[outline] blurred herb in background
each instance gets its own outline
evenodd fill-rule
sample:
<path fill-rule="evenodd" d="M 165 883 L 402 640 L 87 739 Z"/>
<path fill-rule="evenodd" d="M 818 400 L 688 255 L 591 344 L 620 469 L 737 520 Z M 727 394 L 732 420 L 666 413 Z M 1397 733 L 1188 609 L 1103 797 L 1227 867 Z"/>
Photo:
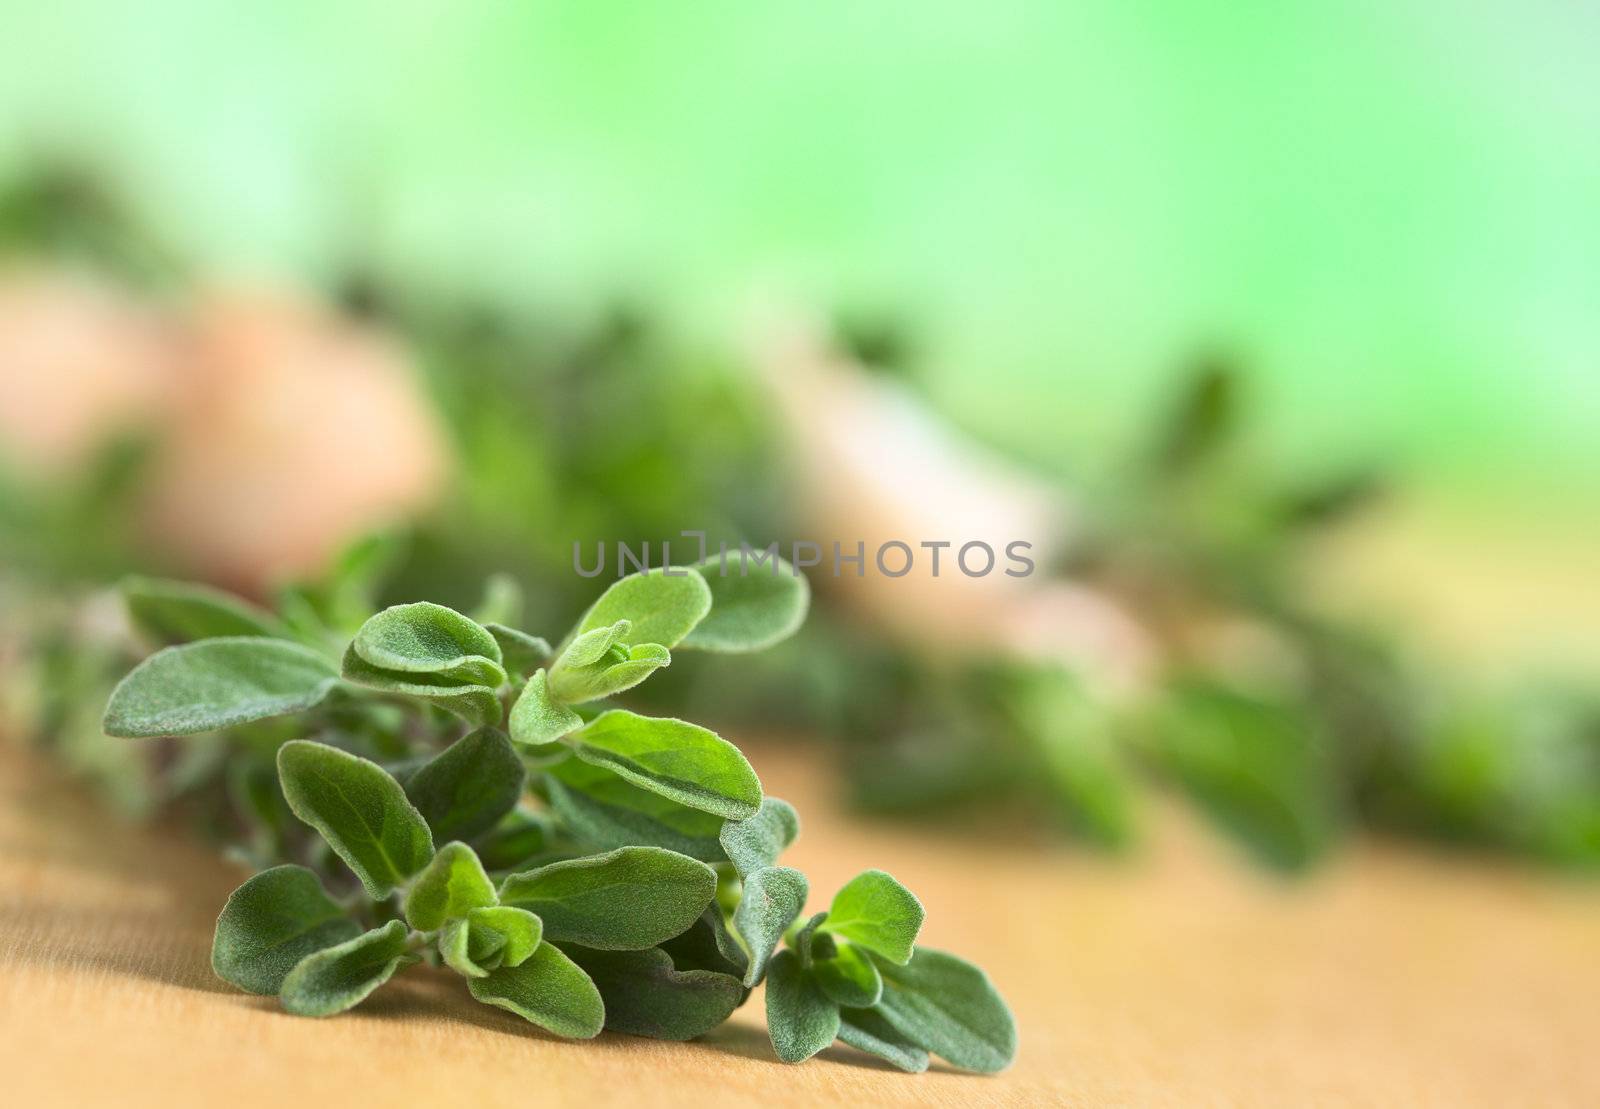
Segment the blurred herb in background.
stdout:
<path fill-rule="evenodd" d="M 892 814 L 1029 813 L 1090 843 L 1119 848 L 1138 838 L 1140 793 L 1148 779 L 1170 784 L 1259 860 L 1283 870 L 1308 866 L 1361 825 L 1580 864 L 1600 860 L 1594 697 L 1532 688 L 1503 698 L 1461 692 L 1413 658 L 1401 629 L 1359 629 L 1320 612 L 1299 578 L 1307 544 L 1367 505 L 1394 480 L 1377 467 L 1338 471 L 1311 483 L 1281 481 L 1252 444 L 1242 372 L 1215 354 L 1200 360 L 1112 483 L 1090 493 L 1085 523 L 1056 572 L 1120 599 L 1151 633 L 1163 656 L 1152 681 L 1131 695 L 1110 693 L 1058 662 L 893 640 L 824 590 L 810 626 L 734 674 L 723 659 L 663 674 L 643 691 L 641 704 L 788 737 L 823 736 L 841 761 L 848 798 L 861 809 Z M 585 590 L 571 568 L 572 542 L 607 537 L 656 546 L 703 527 L 713 544 L 797 533 L 794 476 L 786 471 L 764 395 L 734 362 L 694 350 L 641 307 L 622 304 L 584 324 L 494 308 L 370 266 L 346 278 L 335 294 L 349 308 L 414 346 L 452 442 L 458 472 L 451 492 L 389 543 L 360 543 L 321 580 L 284 587 L 276 598 L 286 621 L 341 637 L 376 604 L 430 595 L 465 611 L 480 602 L 461 586 L 507 567 L 527 600 L 527 621 L 555 627 L 577 617 Z M 143 460 L 160 439 L 112 443 L 79 478 L 44 486 L 7 475 L 0 511 L 7 619 L 11 730 L 44 738 L 119 793 L 141 792 L 140 809 L 208 780 L 245 799 L 260 791 L 262 774 L 235 773 L 229 782 L 175 756 L 134 774 L 71 706 L 96 703 L 132 645 L 94 612 L 93 589 L 129 570 L 164 571 L 163 554 L 127 535 Z M 146 296 L 186 267 L 146 247 L 106 193 L 43 176 L 0 200 L 4 241 L 27 257 L 87 259 Z M 839 314 L 839 342 L 862 362 L 915 387 L 919 340 L 903 317 L 858 311 Z M 146 772 L 166 783 L 133 788 Z"/>

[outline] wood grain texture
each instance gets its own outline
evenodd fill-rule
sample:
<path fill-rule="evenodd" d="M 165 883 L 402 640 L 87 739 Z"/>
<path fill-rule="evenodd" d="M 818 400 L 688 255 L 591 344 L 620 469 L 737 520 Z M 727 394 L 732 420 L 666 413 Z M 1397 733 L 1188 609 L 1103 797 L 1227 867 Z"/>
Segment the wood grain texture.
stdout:
<path fill-rule="evenodd" d="M 1041 843 L 1005 856 L 938 829 L 854 823 L 828 811 L 827 776 L 796 748 L 756 749 L 753 759 L 772 792 L 797 803 L 805 824 L 786 860 L 811 875 L 814 908 L 860 868 L 882 866 L 918 892 L 929 910 L 924 939 L 985 965 L 1018 1012 L 1023 1052 L 1013 1069 L 992 1079 L 941 1071 L 906 1077 L 840 1045 L 798 1068 L 776 1062 L 762 1030 L 760 995 L 705 1041 L 673 1045 L 609 1033 L 590 1043 L 559 1042 L 503 1012 L 473 1003 L 453 974 L 414 968 L 353 1013 L 322 1021 L 283 1015 L 274 1000 L 242 996 L 211 976 L 207 958 L 213 918 L 240 873 L 173 828 L 121 827 L 34 757 L 0 743 L 0 1042 L 5 1104 L 21 1106 L 550 1105 L 1375 1105 L 1600 1105 L 1600 1057 L 1592 1044 L 1600 974 L 1600 889 L 1547 875 L 1377 845 L 1357 845 L 1329 870 L 1289 885 L 1252 872 L 1176 813 L 1160 807 L 1144 851 L 1120 863 Z"/>

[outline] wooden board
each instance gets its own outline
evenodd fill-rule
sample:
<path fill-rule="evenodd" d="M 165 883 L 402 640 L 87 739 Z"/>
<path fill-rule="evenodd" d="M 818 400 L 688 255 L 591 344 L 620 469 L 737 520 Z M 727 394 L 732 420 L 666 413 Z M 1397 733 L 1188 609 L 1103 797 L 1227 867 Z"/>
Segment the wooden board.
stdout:
<path fill-rule="evenodd" d="M 797 1068 L 776 1062 L 764 1037 L 759 994 L 726 1026 L 697 1044 L 666 1044 L 609 1033 L 590 1043 L 559 1042 L 505 1013 L 473 1003 L 450 973 L 413 969 L 353 1013 L 322 1021 L 296 1018 L 218 982 L 207 967 L 212 920 L 240 873 L 173 829 L 121 827 L 34 757 L 0 743 L 0 1101 L 12 1106 L 611 1105 L 1433 1105 L 1599 1105 L 1600 889 L 1551 876 L 1380 845 L 1360 845 L 1313 879 L 1287 885 L 1251 871 L 1176 813 L 1160 809 L 1149 844 L 1131 861 L 1106 861 L 1051 844 L 1003 852 L 937 828 L 855 823 L 828 810 L 827 775 L 802 748 L 757 749 L 754 759 L 770 791 L 800 804 L 806 827 L 789 860 L 810 874 L 818 903 L 861 867 L 882 866 L 919 892 L 930 911 L 924 939 L 983 963 L 1016 1008 L 1024 1047 L 1015 1068 L 991 1079 L 942 1070 L 906 1077 L 839 1045 Z"/>

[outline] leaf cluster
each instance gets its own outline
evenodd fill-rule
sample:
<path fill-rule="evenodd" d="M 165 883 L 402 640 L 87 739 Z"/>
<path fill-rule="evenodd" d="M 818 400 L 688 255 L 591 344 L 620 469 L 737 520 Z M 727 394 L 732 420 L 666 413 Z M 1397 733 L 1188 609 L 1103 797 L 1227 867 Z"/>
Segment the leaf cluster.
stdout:
<path fill-rule="evenodd" d="M 1010 1015 L 982 973 L 951 956 L 914 947 L 924 910 L 911 894 L 882 871 L 865 871 L 801 927 L 809 884 L 778 858 L 800 831 L 794 808 L 766 794 L 745 755 L 711 729 L 606 703 L 671 663 L 673 650 L 753 651 L 791 633 L 806 605 L 805 581 L 784 564 L 767 574 L 719 578 L 691 566 L 624 577 L 603 594 L 556 645 L 501 621 L 520 608 L 492 587 L 478 619 L 430 602 L 395 605 L 365 619 L 342 646 L 329 619 L 290 619 L 206 589 L 165 582 L 129 582 L 129 613 L 161 648 L 134 669 L 112 693 L 103 724 L 111 735 L 254 734 L 270 758 L 269 790 L 253 777 L 254 810 L 308 832 L 230 896 L 218 921 L 211 960 L 218 975 L 247 992 L 277 995 L 290 1013 L 324 1017 L 355 1006 L 406 966 L 423 961 L 460 973 L 471 995 L 563 1037 L 589 1038 L 606 1029 L 679 1041 L 701 1035 L 725 1020 L 764 979 L 772 1038 L 780 1058 L 798 1062 L 837 1037 L 913 1071 L 926 1067 L 929 1051 L 970 1070 L 995 1071 L 1015 1052 Z"/>

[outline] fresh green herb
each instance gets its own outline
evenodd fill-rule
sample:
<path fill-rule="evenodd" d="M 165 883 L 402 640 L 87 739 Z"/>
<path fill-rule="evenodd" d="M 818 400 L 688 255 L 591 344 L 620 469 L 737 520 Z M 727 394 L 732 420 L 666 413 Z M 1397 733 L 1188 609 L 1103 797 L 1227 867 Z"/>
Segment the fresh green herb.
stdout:
<path fill-rule="evenodd" d="M 623 578 L 603 594 L 557 647 L 499 620 L 515 620 L 521 599 L 503 586 L 489 588 L 481 613 L 498 617 L 488 625 L 434 603 L 399 604 L 364 620 L 344 645 L 333 635 L 346 619 L 308 592 L 286 594 L 298 616 L 275 615 L 206 589 L 134 579 L 127 584 L 130 606 L 154 642 L 170 644 L 136 667 L 112 693 L 104 728 L 116 736 L 150 736 L 223 730 L 241 737 L 229 769 L 257 855 L 273 862 L 232 894 L 218 921 L 211 960 L 219 976 L 250 993 L 277 994 L 290 1013 L 325 1017 L 356 1005 L 409 964 L 424 960 L 456 970 L 473 996 L 566 1038 L 590 1038 L 604 1029 L 671 1040 L 690 1040 L 721 1024 L 765 978 L 769 1029 L 779 1059 L 799 1062 L 839 1039 L 912 1072 L 926 1068 L 930 1052 L 971 1070 L 996 1071 L 1016 1049 L 1010 1014 L 981 972 L 951 956 L 915 947 L 924 906 L 887 873 L 865 870 L 798 929 L 810 888 L 804 875 L 778 861 L 801 827 L 793 806 L 764 794 L 758 776 L 738 748 L 705 727 L 600 704 L 671 662 L 670 649 L 734 652 L 762 648 L 790 634 L 803 616 L 809 593 L 785 563 L 763 577 L 736 561 L 725 580 L 713 563 Z M 272 722 L 293 715 L 295 732 Z"/>

